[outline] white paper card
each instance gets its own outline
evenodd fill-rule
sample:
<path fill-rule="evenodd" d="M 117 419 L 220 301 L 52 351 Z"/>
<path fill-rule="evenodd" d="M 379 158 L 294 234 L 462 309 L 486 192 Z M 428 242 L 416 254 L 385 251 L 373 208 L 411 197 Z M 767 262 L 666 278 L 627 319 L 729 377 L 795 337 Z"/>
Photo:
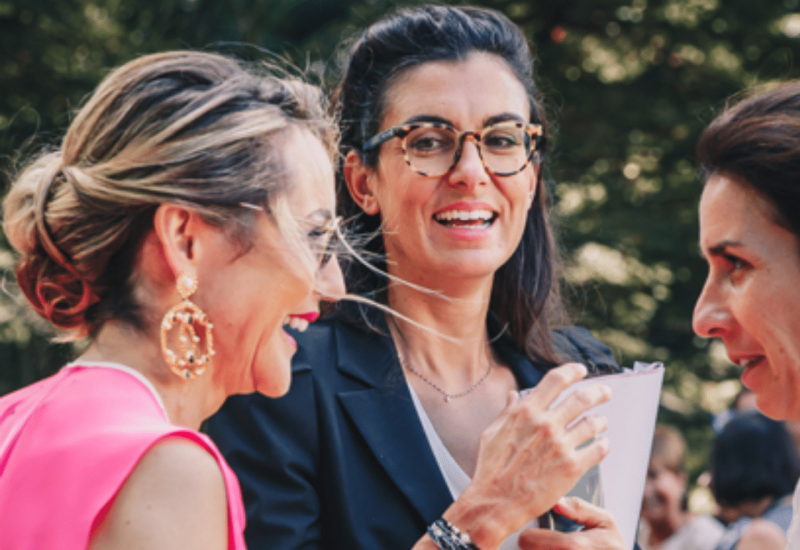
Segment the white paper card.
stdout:
<path fill-rule="evenodd" d="M 626 369 L 623 373 L 598 376 L 582 380 L 569 387 L 553 402 L 554 407 L 576 389 L 600 383 L 610 387 L 612 394 L 611 400 L 590 410 L 588 414 L 605 416 L 608 421 L 608 430 L 603 434 L 609 439 L 610 452 L 599 464 L 601 501 L 603 507 L 611 512 L 628 548 L 633 548 L 640 512 L 644 486 L 649 459 L 664 373 L 663 363 L 636 363 L 633 369 Z M 583 478 L 575 486 L 581 485 Z"/>

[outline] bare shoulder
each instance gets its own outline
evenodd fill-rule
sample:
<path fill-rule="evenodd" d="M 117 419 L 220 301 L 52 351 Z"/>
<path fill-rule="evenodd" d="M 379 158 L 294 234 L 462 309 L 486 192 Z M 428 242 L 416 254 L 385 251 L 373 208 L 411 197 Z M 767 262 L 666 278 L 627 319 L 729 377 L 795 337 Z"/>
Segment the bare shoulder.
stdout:
<path fill-rule="evenodd" d="M 93 550 L 146 548 L 151 549 L 192 549 L 225 550 L 228 544 L 227 513 L 227 499 L 223 475 L 214 457 L 198 444 L 185 438 L 175 436 L 167 438 L 152 447 L 141 459 L 118 493 L 107 515 L 94 532 L 89 548 Z"/>
<path fill-rule="evenodd" d="M 762 519 L 754 519 L 748 527 L 740 539 L 735 550 L 784 550 L 786 546 L 786 539 L 783 530 L 773 522 Z"/>

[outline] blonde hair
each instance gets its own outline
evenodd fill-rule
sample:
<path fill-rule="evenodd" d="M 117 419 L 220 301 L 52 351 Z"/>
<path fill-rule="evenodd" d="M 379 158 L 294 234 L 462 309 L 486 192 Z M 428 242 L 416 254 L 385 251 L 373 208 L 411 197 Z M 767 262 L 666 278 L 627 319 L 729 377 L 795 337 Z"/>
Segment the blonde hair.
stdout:
<path fill-rule="evenodd" d="M 327 117 L 320 90 L 299 80 L 217 54 L 179 51 L 145 56 L 125 64 L 108 75 L 77 114 L 58 149 L 41 154 L 19 173 L 4 201 L 4 229 L 12 246 L 20 253 L 15 272 L 22 291 L 38 313 L 75 337 L 94 334 L 109 319 L 119 319 L 143 329 L 142 306 L 133 300 L 133 262 L 159 203 L 175 203 L 193 209 L 214 225 L 231 230 L 231 235 L 246 247 L 252 235 L 253 210 L 241 207 L 242 203 L 262 206 L 284 232 L 288 217 L 275 212 L 276 201 L 292 185 L 283 147 L 289 127 L 308 129 L 334 154 L 337 139 L 334 123 Z"/>

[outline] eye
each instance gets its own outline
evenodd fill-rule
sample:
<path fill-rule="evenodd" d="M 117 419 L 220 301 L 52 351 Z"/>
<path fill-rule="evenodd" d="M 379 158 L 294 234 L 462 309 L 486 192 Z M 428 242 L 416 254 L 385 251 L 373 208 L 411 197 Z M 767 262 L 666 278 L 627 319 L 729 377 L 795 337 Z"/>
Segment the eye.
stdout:
<path fill-rule="evenodd" d="M 514 129 L 493 129 L 493 130 L 485 134 L 482 141 L 485 147 L 500 151 L 519 147 L 523 141 L 522 131 L 514 131 Z"/>
<path fill-rule="evenodd" d="M 331 232 L 329 229 L 322 227 L 316 227 L 309 231 L 307 237 L 313 251 L 319 254 L 323 253 L 331 236 Z"/>
<path fill-rule="evenodd" d="M 407 138 L 407 146 L 414 155 L 425 156 L 440 154 L 452 151 L 454 144 L 454 136 L 446 130 L 442 129 L 420 129 L 410 134 Z"/>
<path fill-rule="evenodd" d="M 729 267 L 730 271 L 734 272 L 739 271 L 748 266 L 747 262 L 740 258 L 734 255 L 730 254 L 723 254 L 723 258 Z"/>
<path fill-rule="evenodd" d="M 734 284 L 736 284 L 743 280 L 751 266 L 749 262 L 736 255 L 728 253 L 724 253 L 721 255 L 722 263 L 729 279 Z"/>
<path fill-rule="evenodd" d="M 327 235 L 329 233 L 324 229 L 320 227 L 319 228 L 315 228 L 310 231 L 309 230 L 308 236 L 309 240 L 315 240 Z"/>

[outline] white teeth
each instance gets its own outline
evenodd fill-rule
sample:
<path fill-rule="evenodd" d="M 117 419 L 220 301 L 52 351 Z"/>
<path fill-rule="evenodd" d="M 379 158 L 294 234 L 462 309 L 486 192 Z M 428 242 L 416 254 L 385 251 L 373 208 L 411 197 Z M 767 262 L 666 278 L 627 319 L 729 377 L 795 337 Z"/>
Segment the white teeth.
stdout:
<path fill-rule="evenodd" d="M 738 365 L 743 368 L 745 368 L 755 363 L 759 360 L 760 360 L 760 356 L 759 358 L 742 359 L 738 361 Z"/>
<path fill-rule="evenodd" d="M 479 220 L 490 221 L 494 216 L 493 212 L 486 210 L 473 210 L 467 211 L 449 210 L 449 211 L 438 213 L 434 215 L 434 219 L 441 221 L 448 221 L 455 220 L 466 221 Z"/>
<path fill-rule="evenodd" d="M 298 317 L 288 316 L 283 319 L 283 325 L 287 325 L 296 330 L 300 332 L 305 332 L 309 325 L 309 321 Z"/>
<path fill-rule="evenodd" d="M 297 317 L 291 317 L 289 322 L 289 326 L 294 329 L 300 332 L 304 332 L 308 327 L 309 323 L 307 320 Z"/>

